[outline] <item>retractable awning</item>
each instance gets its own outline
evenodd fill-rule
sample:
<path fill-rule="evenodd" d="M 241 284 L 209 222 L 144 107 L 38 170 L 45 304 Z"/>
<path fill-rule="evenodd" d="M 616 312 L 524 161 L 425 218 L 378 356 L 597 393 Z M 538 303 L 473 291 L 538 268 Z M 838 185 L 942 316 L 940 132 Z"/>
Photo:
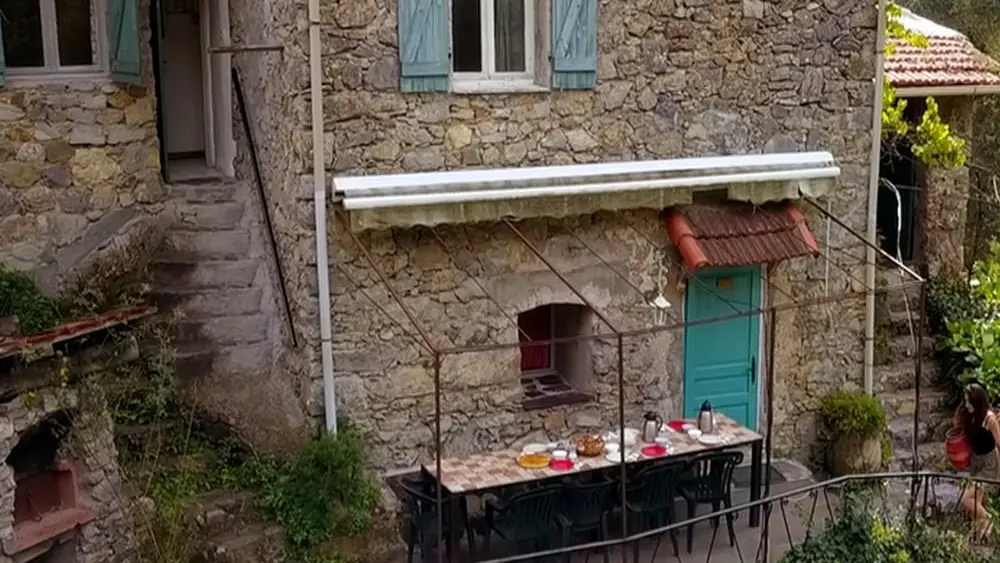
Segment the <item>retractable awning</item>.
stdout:
<path fill-rule="evenodd" d="M 498 220 L 502 218 L 557 217 L 592 213 L 603 210 L 660 209 L 691 202 L 693 192 L 726 189 L 728 199 L 756 203 L 822 196 L 833 187 L 840 172 L 829 152 L 802 153 L 765 154 L 537 167 L 469 170 L 427 173 L 345 177 L 334 179 L 334 191 L 350 215 L 353 228 L 357 230 Z"/>

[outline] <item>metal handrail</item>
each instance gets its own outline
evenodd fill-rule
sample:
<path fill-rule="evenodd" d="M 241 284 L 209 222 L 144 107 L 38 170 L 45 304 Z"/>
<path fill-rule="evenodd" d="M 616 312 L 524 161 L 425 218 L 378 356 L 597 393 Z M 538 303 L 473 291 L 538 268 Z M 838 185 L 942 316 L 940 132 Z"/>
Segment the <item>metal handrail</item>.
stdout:
<path fill-rule="evenodd" d="M 282 263 L 278 251 L 268 202 L 266 196 L 255 143 L 250 124 L 243 91 L 236 66 L 231 69 L 231 74 L 244 131 L 249 145 L 251 163 L 269 242 L 275 263 L 281 297 L 292 345 L 297 348 L 298 344 Z"/>
<path fill-rule="evenodd" d="M 940 480 L 948 480 L 1000 486 L 1000 480 L 973 477 L 949 473 L 918 471 L 916 472 L 888 472 L 842 476 L 790 490 L 782 493 L 670 524 L 665 526 L 620 538 L 564 547 L 531 553 L 486 560 L 484 563 L 516 563 L 533 560 L 542 560 L 595 550 L 627 546 L 642 540 L 670 533 L 695 524 L 731 515 L 754 508 L 763 508 L 768 516 L 760 529 L 763 536 L 770 535 L 770 509 L 771 505 L 835 487 L 857 483 L 906 479 L 911 481 L 911 511 L 914 507 L 919 488 L 915 486 L 921 481 Z M 924 506 L 928 502 L 925 493 Z"/>

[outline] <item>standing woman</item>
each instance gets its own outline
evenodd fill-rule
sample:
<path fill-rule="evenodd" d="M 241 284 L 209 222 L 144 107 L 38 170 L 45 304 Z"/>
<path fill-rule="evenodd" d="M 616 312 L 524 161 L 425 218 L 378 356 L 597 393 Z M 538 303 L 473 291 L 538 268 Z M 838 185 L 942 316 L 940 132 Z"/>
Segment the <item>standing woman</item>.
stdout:
<path fill-rule="evenodd" d="M 981 384 L 975 382 L 967 385 L 963 391 L 963 403 L 958 409 L 955 416 L 955 422 L 965 433 L 973 452 L 973 456 L 969 470 L 972 477 L 995 480 L 1000 480 L 1000 417 L 991 409 L 987 392 Z M 988 492 L 996 488 L 988 484 L 974 484 L 965 490 L 960 503 L 970 516 L 973 524 L 973 540 L 982 541 L 988 538 L 991 526 L 985 504 L 985 499 Z"/>

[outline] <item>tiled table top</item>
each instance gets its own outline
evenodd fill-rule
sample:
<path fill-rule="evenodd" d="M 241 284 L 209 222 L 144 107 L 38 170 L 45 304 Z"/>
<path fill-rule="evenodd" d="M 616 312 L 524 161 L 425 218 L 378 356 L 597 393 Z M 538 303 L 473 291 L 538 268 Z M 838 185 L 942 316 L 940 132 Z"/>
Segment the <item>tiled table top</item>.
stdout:
<path fill-rule="evenodd" d="M 515 461 L 521 449 L 511 449 L 461 457 L 445 458 L 441 459 L 441 482 L 450 493 L 468 493 L 612 467 L 620 465 L 603 457 L 590 458 L 579 457 L 573 469 L 566 471 L 549 469 L 524 469 Z M 736 423 L 723 415 L 717 415 L 716 433 L 724 438 L 724 443 L 717 445 L 706 445 L 681 432 L 669 431 L 671 446 L 668 454 L 654 459 L 665 459 L 690 456 L 699 453 L 750 444 L 762 440 L 762 436 Z M 423 464 L 423 469 L 433 475 L 436 471 L 435 459 Z M 636 461 L 627 463 L 641 463 L 650 459 L 642 457 Z M 644 444 L 639 444 L 633 449 L 637 450 Z"/>

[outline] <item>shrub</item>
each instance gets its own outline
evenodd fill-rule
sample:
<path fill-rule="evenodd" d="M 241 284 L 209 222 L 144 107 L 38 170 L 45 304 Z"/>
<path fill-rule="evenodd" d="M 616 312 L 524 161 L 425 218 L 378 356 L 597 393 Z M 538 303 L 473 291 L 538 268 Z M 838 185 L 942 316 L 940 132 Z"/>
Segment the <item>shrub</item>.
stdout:
<path fill-rule="evenodd" d="M 351 536 L 363 532 L 371 525 L 373 513 L 379 499 L 379 490 L 365 466 L 365 450 L 361 436 L 349 423 L 341 422 L 336 436 L 324 433 L 315 439 L 293 460 L 285 461 L 269 458 L 259 458 L 244 465 L 235 477 L 242 487 L 255 492 L 255 496 L 263 509 L 271 515 L 284 529 L 291 552 L 301 558 L 308 558 L 312 551 L 334 536 Z"/>
<path fill-rule="evenodd" d="M 58 325 L 60 321 L 57 309 L 51 301 L 43 295 L 29 275 L 23 272 L 6 268 L 0 264 L 0 317 L 9 316 L 17 316 L 21 331 L 25 334 L 32 334 L 51 329 Z"/>
<path fill-rule="evenodd" d="M 887 426 L 887 416 L 880 402 L 876 397 L 861 393 L 852 393 L 845 391 L 838 391 L 821 399 L 820 414 L 823 422 L 831 437 L 848 434 L 864 438 L 879 438 L 885 433 Z"/>

